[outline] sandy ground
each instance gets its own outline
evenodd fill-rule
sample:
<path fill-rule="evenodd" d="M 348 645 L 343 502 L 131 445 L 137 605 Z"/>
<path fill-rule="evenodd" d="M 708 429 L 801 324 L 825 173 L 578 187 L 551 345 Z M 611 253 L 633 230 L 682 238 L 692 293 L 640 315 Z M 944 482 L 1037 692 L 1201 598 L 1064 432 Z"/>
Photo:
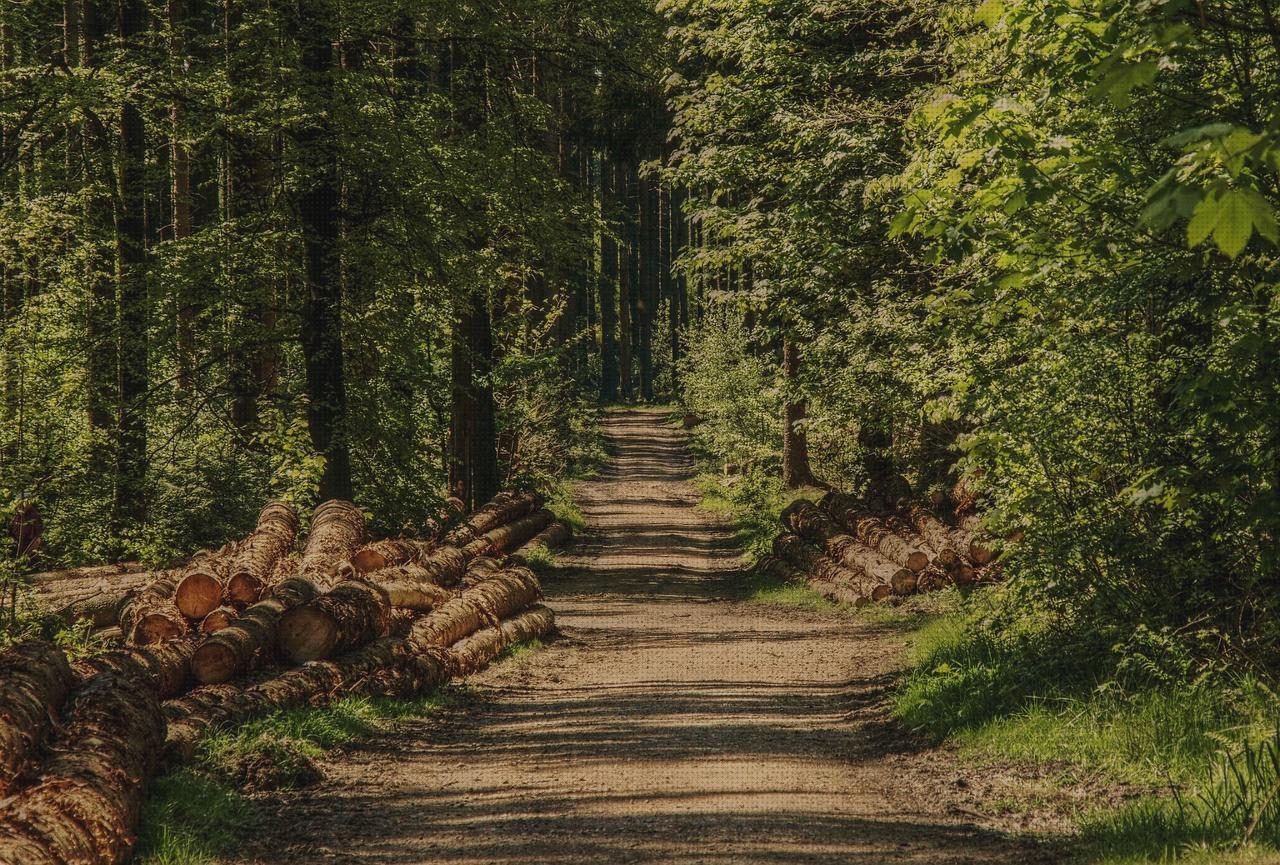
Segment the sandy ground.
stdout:
<path fill-rule="evenodd" d="M 265 800 L 263 826 L 244 861 L 259 863 L 771 863 L 1035 863 L 1060 861 L 1052 847 L 1017 835 L 1020 827 L 1046 828 L 1031 811 L 996 816 L 990 802 L 1010 794 L 1023 799 L 1036 781 L 1005 771 L 966 767 L 893 726 L 885 701 L 903 657 L 904 634 L 894 627 L 823 612 L 767 606 L 743 600 L 737 552 L 726 529 L 697 507 L 683 437 L 652 410 L 611 413 L 606 424 L 613 460 L 597 479 L 580 485 L 579 498 L 590 527 L 543 583 L 563 635 L 546 649 L 475 676 L 465 704 L 361 744 L 324 765 L 326 778 L 318 787 Z"/>

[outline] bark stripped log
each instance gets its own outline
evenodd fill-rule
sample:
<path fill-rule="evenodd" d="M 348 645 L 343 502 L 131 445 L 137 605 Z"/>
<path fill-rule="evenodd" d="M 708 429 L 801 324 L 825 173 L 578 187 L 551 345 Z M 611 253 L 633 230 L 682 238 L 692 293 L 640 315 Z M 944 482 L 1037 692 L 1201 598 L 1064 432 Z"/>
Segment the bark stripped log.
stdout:
<path fill-rule="evenodd" d="M 901 536 L 884 520 L 858 507 L 855 501 L 847 497 L 835 496 L 828 501 L 827 510 L 834 521 L 849 530 L 858 541 L 891 561 L 916 573 L 923 571 L 932 558 L 928 552 L 908 538 Z"/>
<path fill-rule="evenodd" d="M 0 862 L 4 865 L 100 865 L 123 862 L 131 851 L 146 778 L 153 772 L 166 730 L 159 702 L 143 665 L 121 652 L 110 668 L 95 672 L 72 694 L 62 730 L 51 745 L 51 755 L 35 784 L 4 803 L 0 817 Z"/>
<path fill-rule="evenodd" d="M 187 619 L 200 621 L 210 612 L 220 606 L 232 556 L 236 550 L 236 545 L 228 545 L 216 551 L 199 554 L 178 574 L 173 598 L 174 604 Z"/>
<path fill-rule="evenodd" d="M 544 636 L 554 628 L 554 615 L 550 609 L 540 604 L 535 604 L 524 611 L 501 621 L 498 627 L 478 632 L 456 643 L 448 650 L 457 675 L 467 675 L 480 670 L 507 648 Z"/>
<path fill-rule="evenodd" d="M 783 533 L 773 542 L 773 551 L 775 555 L 786 560 L 809 577 L 828 583 L 845 586 L 861 597 L 868 597 L 879 584 L 863 572 L 857 571 L 831 559 L 801 537 L 791 533 Z"/>
<path fill-rule="evenodd" d="M 935 562 L 945 568 L 950 568 L 957 562 L 959 555 L 947 526 L 937 519 L 928 509 L 918 505 L 910 505 L 903 511 L 903 518 L 935 553 Z"/>
<path fill-rule="evenodd" d="M 61 648 L 49 642 L 34 640 L 17 644 L 0 654 L 0 795 L 5 794 L 34 763 L 34 755 L 60 713 L 64 701 L 74 682 L 70 666 Z"/>
<path fill-rule="evenodd" d="M 277 565 L 291 550 L 295 542 L 299 526 L 297 511 L 290 504 L 280 501 L 270 501 L 260 511 L 255 530 L 246 539 L 231 559 L 226 581 L 224 594 L 226 601 L 234 605 L 246 606 L 259 600 Z"/>
<path fill-rule="evenodd" d="M 129 642 L 144 645 L 175 638 L 186 633 L 188 629 L 187 622 L 172 600 L 177 584 L 176 575 L 166 572 L 134 595 L 120 611 L 119 626 Z"/>
<path fill-rule="evenodd" d="M 196 650 L 191 665 L 194 678 L 202 684 L 216 684 L 226 682 L 238 675 L 260 664 L 275 644 L 276 628 L 281 615 L 291 608 L 312 600 L 320 593 L 312 582 L 294 577 L 275 587 L 272 597 L 248 607 L 231 625 L 208 636 Z"/>

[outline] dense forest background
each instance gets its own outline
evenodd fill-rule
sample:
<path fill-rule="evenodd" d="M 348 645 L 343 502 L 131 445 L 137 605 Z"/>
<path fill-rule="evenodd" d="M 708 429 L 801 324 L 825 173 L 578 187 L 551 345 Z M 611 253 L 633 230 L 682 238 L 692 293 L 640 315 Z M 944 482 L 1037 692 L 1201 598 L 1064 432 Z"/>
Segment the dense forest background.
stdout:
<path fill-rule="evenodd" d="M 539 4 L 43 0 L 6 6 L 0 18 L 0 284 L 4 298 L 0 499 L 44 523 L 42 559 L 70 563 L 133 555 L 162 560 L 237 533 L 267 494 L 299 500 L 355 495 L 383 527 L 412 526 L 452 491 L 474 505 L 502 485 L 549 486 L 586 455 L 592 402 L 677 398 L 706 421 L 697 435 L 708 452 L 747 469 L 746 491 L 815 482 L 856 490 L 894 474 L 928 496 L 961 481 L 980 498 L 988 527 L 1010 542 L 1005 561 L 1022 604 L 1093 625 L 1118 621 L 1195 631 L 1217 650 L 1259 663 L 1276 645 L 1280 368 L 1276 302 L 1277 20 L 1269 3 L 1132 0 L 843 2 Z"/>

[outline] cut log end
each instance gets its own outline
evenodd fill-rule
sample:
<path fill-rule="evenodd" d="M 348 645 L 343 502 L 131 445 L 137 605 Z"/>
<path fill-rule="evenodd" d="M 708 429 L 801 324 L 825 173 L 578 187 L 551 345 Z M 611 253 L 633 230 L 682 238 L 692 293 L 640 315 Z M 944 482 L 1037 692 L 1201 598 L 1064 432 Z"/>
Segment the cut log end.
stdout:
<path fill-rule="evenodd" d="M 210 634 L 225 629 L 236 619 L 237 615 L 234 609 L 230 607 L 220 607 L 209 612 L 201 622 L 200 629 L 201 633 Z"/>
<path fill-rule="evenodd" d="M 191 670 L 194 678 L 202 684 L 221 684 L 230 680 L 238 672 L 238 660 L 235 652 L 228 646 L 216 641 L 203 643 L 195 652 L 191 661 Z"/>
<path fill-rule="evenodd" d="M 870 595 L 870 599 L 875 602 L 886 600 L 894 594 L 892 586 L 888 584 L 881 584 L 872 589 Z"/>
<path fill-rule="evenodd" d="M 928 565 L 930 560 L 928 554 L 922 551 L 914 551 L 908 554 L 906 565 L 913 573 L 921 573 Z"/>
<path fill-rule="evenodd" d="M 264 586 L 263 580 L 253 573 L 246 571 L 240 571 L 229 576 L 225 591 L 226 600 L 238 606 L 247 606 L 257 602 L 261 597 Z"/>
<path fill-rule="evenodd" d="M 364 548 L 355 552 L 350 559 L 350 563 L 356 574 L 365 574 L 388 567 L 390 563 L 385 555 L 376 549 Z"/>
<path fill-rule="evenodd" d="M 175 639 L 187 633 L 186 622 L 180 622 L 171 614 L 164 612 L 156 612 L 145 615 L 137 622 L 132 635 L 132 642 L 141 645 L 149 645 Z"/>
<path fill-rule="evenodd" d="M 174 601 L 178 608 L 186 618 L 200 621 L 220 606 L 224 587 L 214 575 L 200 571 L 196 571 L 186 575 L 179 583 L 175 591 Z"/>
<path fill-rule="evenodd" d="M 282 616 L 277 629 L 277 639 L 281 650 L 293 663 L 303 663 L 328 657 L 339 640 L 339 627 L 332 617 L 325 612 L 309 605 L 305 605 L 290 610 Z"/>

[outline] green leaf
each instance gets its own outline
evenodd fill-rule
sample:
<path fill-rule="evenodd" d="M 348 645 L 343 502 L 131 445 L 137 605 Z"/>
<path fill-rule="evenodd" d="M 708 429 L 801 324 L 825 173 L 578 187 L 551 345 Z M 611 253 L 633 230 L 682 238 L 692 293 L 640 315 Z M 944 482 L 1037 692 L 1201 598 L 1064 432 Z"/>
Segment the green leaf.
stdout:
<path fill-rule="evenodd" d="M 1218 199 L 1210 197 L 1203 200 L 1197 206 L 1187 228 L 1188 245 L 1194 248 L 1203 243 L 1212 233 L 1217 226 L 1220 215 L 1220 205 Z"/>
<path fill-rule="evenodd" d="M 1232 258 L 1237 257 L 1245 248 L 1253 232 L 1254 216 L 1254 204 L 1242 190 L 1232 190 L 1223 197 L 1216 226 L 1213 235 L 1216 244 L 1223 253 Z"/>
<path fill-rule="evenodd" d="M 1003 17 L 1005 10 L 1005 6 L 1003 0 L 986 0 L 975 10 L 975 20 L 988 27 L 995 27 Z"/>

